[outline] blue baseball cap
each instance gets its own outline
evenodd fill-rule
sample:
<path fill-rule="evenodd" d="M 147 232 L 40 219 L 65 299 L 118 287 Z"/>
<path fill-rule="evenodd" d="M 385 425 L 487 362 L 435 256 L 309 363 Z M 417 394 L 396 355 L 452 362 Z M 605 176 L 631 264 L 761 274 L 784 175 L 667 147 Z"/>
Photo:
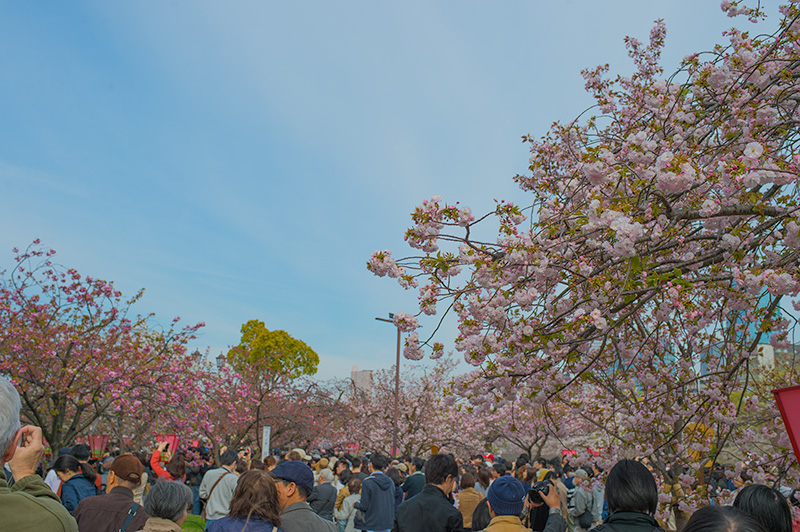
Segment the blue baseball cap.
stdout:
<path fill-rule="evenodd" d="M 313 490 L 314 478 L 310 468 L 304 462 L 289 460 L 281 463 L 270 472 L 273 477 L 293 483 L 306 489 L 309 493 Z"/>

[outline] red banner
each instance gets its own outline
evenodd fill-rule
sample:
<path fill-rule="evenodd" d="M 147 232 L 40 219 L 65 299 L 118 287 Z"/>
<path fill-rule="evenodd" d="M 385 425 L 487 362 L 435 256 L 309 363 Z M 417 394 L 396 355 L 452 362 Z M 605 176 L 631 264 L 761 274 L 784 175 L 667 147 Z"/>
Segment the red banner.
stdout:
<path fill-rule="evenodd" d="M 800 449 L 798 446 L 797 435 L 800 435 L 800 385 L 773 390 L 784 424 L 793 447 L 796 458 L 800 461 Z"/>

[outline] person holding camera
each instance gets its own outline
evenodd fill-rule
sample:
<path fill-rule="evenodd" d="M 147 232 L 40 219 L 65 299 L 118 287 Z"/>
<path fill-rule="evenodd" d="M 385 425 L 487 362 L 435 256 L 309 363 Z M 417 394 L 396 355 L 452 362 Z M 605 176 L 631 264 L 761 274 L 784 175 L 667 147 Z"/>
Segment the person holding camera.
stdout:
<path fill-rule="evenodd" d="M 504 476 L 495 480 L 490 487 L 487 496 L 488 506 L 492 519 L 484 532 L 531 532 L 531 528 L 524 526 L 519 516 L 526 505 L 534 509 L 547 507 L 546 520 L 543 532 L 566 532 L 566 523 L 561 515 L 560 498 L 555 488 L 548 482 L 537 483 L 527 493 L 521 482 L 510 476 Z"/>
<path fill-rule="evenodd" d="M 520 517 L 524 526 L 535 532 L 552 532 L 565 530 L 567 525 L 562 510 L 560 522 L 557 518 L 551 519 L 551 515 L 557 509 L 561 511 L 562 496 L 552 479 L 547 478 L 543 481 L 534 483 L 528 491 L 525 501 L 525 509 Z M 555 475 L 550 471 L 548 475 Z M 563 523 L 563 527 L 558 523 Z"/>

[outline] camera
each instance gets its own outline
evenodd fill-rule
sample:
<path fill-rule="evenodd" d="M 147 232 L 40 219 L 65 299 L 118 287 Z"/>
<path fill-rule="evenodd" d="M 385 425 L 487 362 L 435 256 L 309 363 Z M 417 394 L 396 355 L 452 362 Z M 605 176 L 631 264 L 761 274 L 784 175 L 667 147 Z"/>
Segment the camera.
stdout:
<path fill-rule="evenodd" d="M 548 495 L 550 487 L 552 486 L 552 482 L 549 480 L 544 480 L 536 483 L 532 485 L 528 493 L 528 498 L 531 503 L 544 503 L 541 494 Z"/>

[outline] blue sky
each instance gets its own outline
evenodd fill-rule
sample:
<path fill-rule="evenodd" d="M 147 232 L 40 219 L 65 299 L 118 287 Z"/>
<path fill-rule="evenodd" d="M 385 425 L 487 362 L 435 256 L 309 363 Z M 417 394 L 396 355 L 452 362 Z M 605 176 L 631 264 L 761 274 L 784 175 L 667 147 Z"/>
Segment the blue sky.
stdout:
<path fill-rule="evenodd" d="M 57 251 L 60 262 L 93 276 L 111 280 L 126 294 L 147 289 L 136 310 L 155 313 L 165 325 L 177 314 L 187 322 L 207 322 L 193 348 L 210 348 L 213 356 L 239 341 L 240 324 L 255 318 L 302 339 L 320 354 L 320 378 L 347 377 L 353 365 L 374 370 L 394 362 L 394 330 L 373 318 L 392 312 L 415 312 L 416 294 L 367 272 L 364 264 L 374 250 L 388 248 L 401 257 L 410 250 L 401 239 L 415 205 L 435 194 L 469 205 L 476 214 L 491 208 L 495 197 L 524 202 L 511 177 L 526 170 L 528 153 L 519 138 L 524 134 L 543 135 L 553 121 L 571 119 L 592 103 L 584 92 L 580 69 L 610 62 L 613 73 L 630 71 L 622 39 L 629 34 L 645 42 L 654 19 L 665 18 L 668 32 L 664 63 L 668 71 L 688 53 L 710 49 L 732 22 L 719 11 L 718 2 L 564 1 L 452 2 L 297 2 L 176 0 L 142 1 L 0 2 L 0 187 L 4 204 L 0 212 L 0 267 L 10 267 L 13 246 L 24 247 L 36 238 Z M 776 10 L 772 1 L 765 30 L 777 25 Z M 454 331 L 448 327 L 439 338 L 451 349 Z"/>

